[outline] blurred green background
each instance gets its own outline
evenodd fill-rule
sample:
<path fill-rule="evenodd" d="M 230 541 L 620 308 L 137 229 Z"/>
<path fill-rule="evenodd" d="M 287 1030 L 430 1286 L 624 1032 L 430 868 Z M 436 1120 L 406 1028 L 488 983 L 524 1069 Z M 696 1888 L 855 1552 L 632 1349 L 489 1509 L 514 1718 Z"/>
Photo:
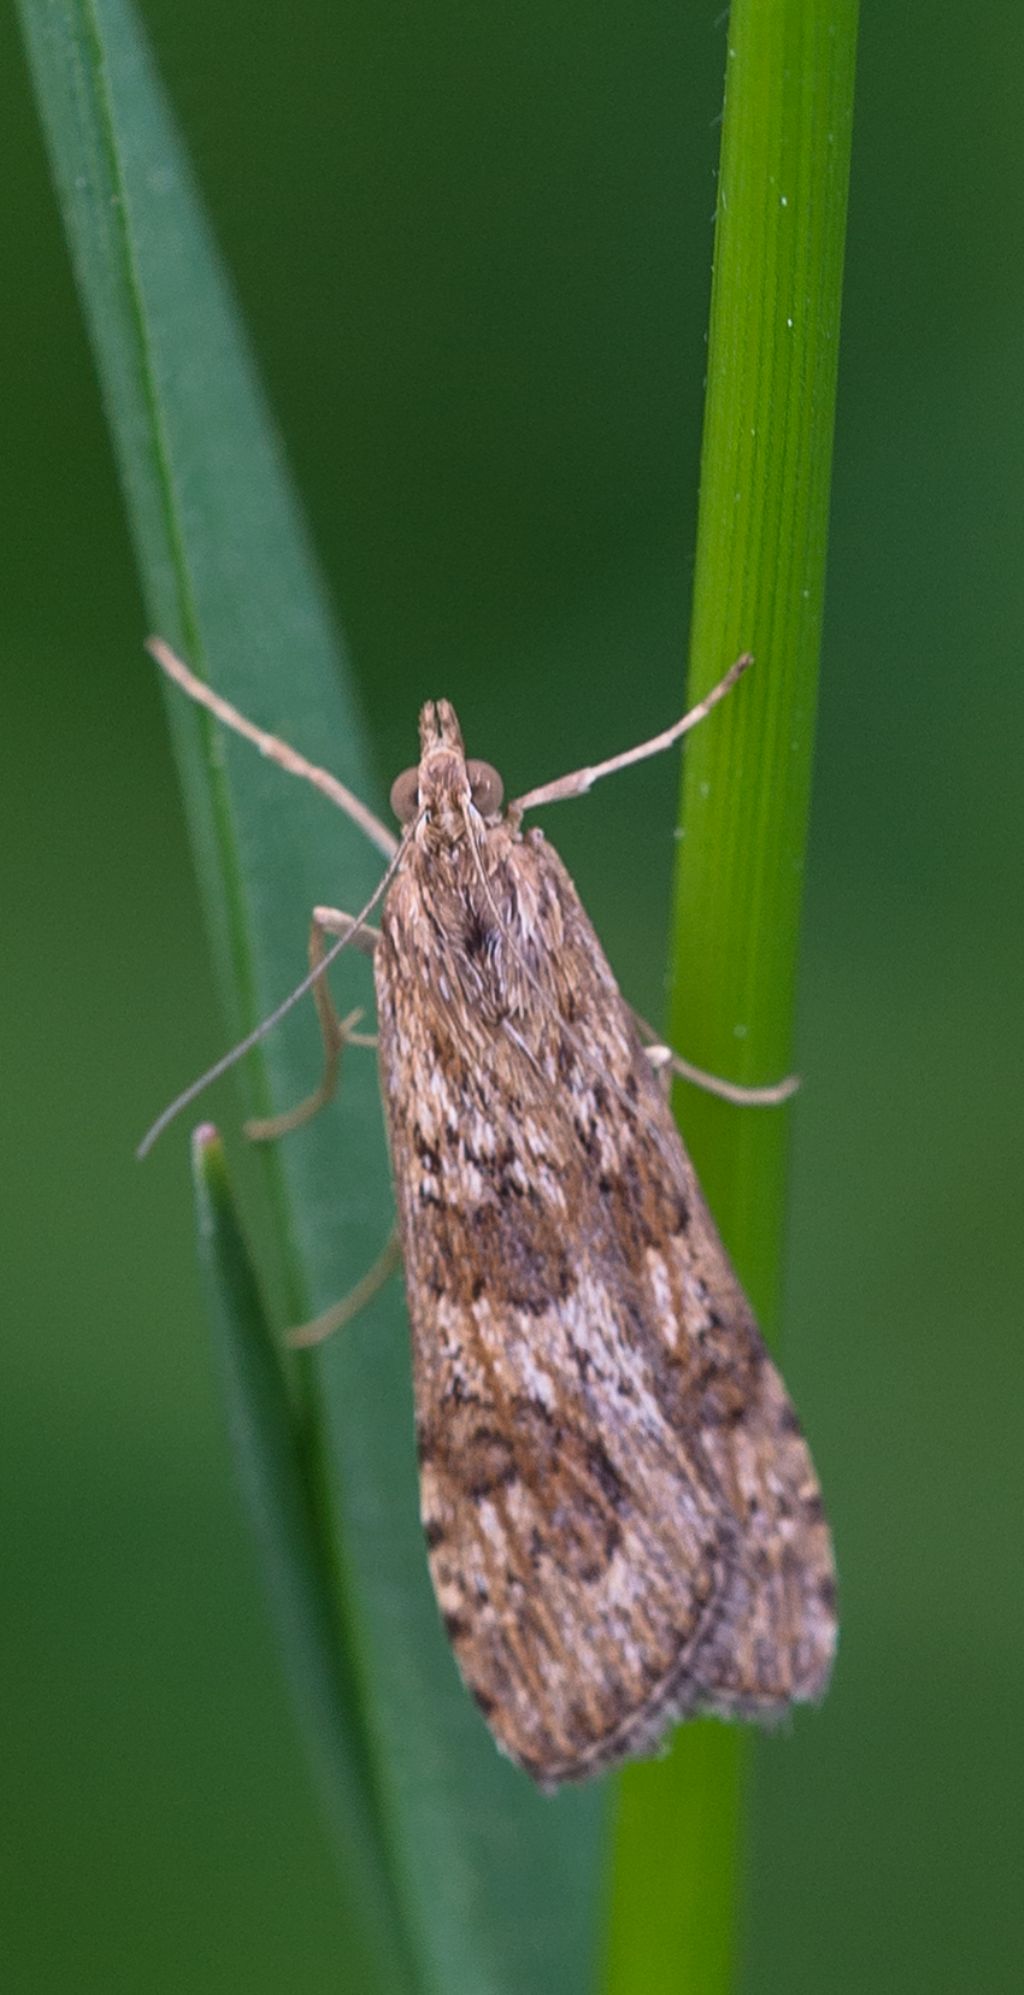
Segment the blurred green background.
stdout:
<path fill-rule="evenodd" d="M 785 1360 L 831 1503 L 843 1582 L 844 1646 L 824 1711 L 758 1750 L 747 1991 L 1015 1990 L 1020 1978 L 1021 1324 L 1021 793 L 1024 453 L 1024 16 L 1001 0 L 975 26 L 951 0 L 913 4 L 862 23 L 824 674 L 803 970 Z M 299 1751 L 235 1494 L 198 1301 L 183 1134 L 136 1168 L 132 1147 L 152 1113 L 223 1044 L 111 457 L 13 25 L 0 18 L 9 306 L 1 318 L 6 548 L 3 636 L 3 1313 L 1 1758 L 5 1806 L 0 1937 L 5 1986 L 16 1990 L 323 1991 L 345 1985 L 330 1856 Z M 309 0 L 244 20 L 222 0 L 147 0 L 144 12 L 220 236 L 358 670 L 384 771 L 412 759 L 416 702 L 444 691 L 512 790 L 629 743 L 678 710 L 687 625 L 724 27 L 713 7 L 525 5 L 503 17 L 440 0 L 427 9 Z M 557 839 L 638 1008 L 657 1015 L 661 999 L 675 771 L 666 760 L 565 810 Z M 232 1128 L 230 1088 L 211 1107 Z"/>

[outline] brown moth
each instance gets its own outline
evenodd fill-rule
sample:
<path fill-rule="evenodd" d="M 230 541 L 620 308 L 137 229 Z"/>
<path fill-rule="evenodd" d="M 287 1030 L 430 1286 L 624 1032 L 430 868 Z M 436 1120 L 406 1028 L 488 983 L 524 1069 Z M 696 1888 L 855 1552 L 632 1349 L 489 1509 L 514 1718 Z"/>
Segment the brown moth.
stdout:
<path fill-rule="evenodd" d="M 693 713 L 655 742 L 501 808 L 501 781 L 487 765 L 467 762 L 457 718 L 448 701 L 427 702 L 420 715 L 420 761 L 391 791 L 404 832 L 389 867 L 379 936 L 357 918 L 318 908 L 310 950 L 328 1061 L 323 1087 L 303 1108 L 251 1132 L 277 1136 L 327 1099 L 351 1023 L 337 1020 L 323 978 L 325 933 L 372 947 L 379 1028 L 379 1061 L 411 1325 L 423 1527 L 438 1604 L 462 1674 L 501 1749 L 548 1790 L 653 1750 L 671 1722 L 703 1713 L 773 1722 L 792 1704 L 821 1698 L 836 1642 L 834 1565 L 818 1482 L 800 1425 L 722 1245 L 672 1117 L 664 1086 L 564 866 L 538 829 L 521 829 L 525 808 L 588 788 L 597 777 L 675 739 L 730 688 L 746 657 Z M 153 653 L 186 690 L 273 755 L 270 743 L 157 644 Z M 296 1338 L 312 1342 L 352 1313 L 345 1303 Z M 319 780 L 292 750 L 282 750 L 285 766 Z M 385 1256 L 360 1293 L 393 1265 Z"/>

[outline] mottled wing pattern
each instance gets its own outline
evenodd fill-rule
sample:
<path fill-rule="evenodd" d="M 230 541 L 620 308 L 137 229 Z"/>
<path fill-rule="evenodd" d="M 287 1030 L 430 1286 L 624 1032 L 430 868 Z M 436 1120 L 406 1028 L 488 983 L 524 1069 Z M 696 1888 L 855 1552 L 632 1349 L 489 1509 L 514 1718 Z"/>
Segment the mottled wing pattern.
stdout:
<path fill-rule="evenodd" d="M 503 1749 L 545 1786 L 580 1778 L 654 1745 L 671 1719 L 700 1711 L 771 1719 L 792 1702 L 822 1695 L 835 1642 L 833 1564 L 817 1480 L 799 1425 L 722 1247 L 649 1062 L 567 872 L 540 834 L 489 824 L 479 842 L 425 855 L 413 846 L 388 895 L 376 957 L 381 1067 L 412 1324 L 423 1521 L 436 1594 L 462 1672 Z"/>

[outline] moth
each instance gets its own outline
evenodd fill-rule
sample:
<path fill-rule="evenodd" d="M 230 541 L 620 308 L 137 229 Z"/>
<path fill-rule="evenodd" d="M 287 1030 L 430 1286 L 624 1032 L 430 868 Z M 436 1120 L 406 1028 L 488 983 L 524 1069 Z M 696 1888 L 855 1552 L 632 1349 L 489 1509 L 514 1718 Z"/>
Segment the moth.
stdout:
<path fill-rule="evenodd" d="M 719 1237 L 673 1119 L 664 1083 L 665 1049 L 652 1048 L 623 997 L 566 869 L 540 830 L 522 828 L 527 809 L 587 790 L 595 779 L 675 741 L 725 695 L 750 660 L 743 657 L 707 699 L 654 741 L 502 806 L 501 780 L 489 765 L 467 759 L 455 711 L 445 699 L 422 707 L 419 762 L 392 787 L 399 842 L 333 779 L 241 717 L 155 640 L 156 659 L 195 700 L 351 811 L 389 855 L 379 932 L 360 916 L 320 907 L 313 916 L 310 977 L 326 1045 L 325 1080 L 306 1104 L 249 1133 L 276 1137 L 314 1111 L 333 1092 L 342 1045 L 360 1034 L 334 1011 L 323 969 L 347 941 L 373 953 L 380 1073 L 411 1327 L 422 1522 L 437 1603 L 463 1677 L 501 1749 L 546 1790 L 655 1750 L 671 1723 L 700 1714 L 768 1722 L 825 1693 L 836 1643 L 834 1563 L 819 1485 L 802 1429 Z M 307 1343 L 337 1327 L 352 1311 L 347 1301 L 296 1337 Z M 386 1253 L 360 1295 L 395 1265 Z"/>

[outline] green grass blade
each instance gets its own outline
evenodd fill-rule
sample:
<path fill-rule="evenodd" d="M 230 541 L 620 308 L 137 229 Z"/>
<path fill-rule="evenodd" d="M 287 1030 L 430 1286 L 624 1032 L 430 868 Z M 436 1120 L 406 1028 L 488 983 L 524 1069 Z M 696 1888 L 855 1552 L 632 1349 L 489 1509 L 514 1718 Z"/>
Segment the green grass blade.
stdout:
<path fill-rule="evenodd" d="M 778 1078 L 791 1064 L 794 994 L 822 613 L 857 22 L 857 0 L 736 0 L 730 15 L 688 695 L 697 699 L 743 649 L 752 649 L 758 663 L 724 707 L 690 739 L 685 758 L 673 939 L 672 1042 L 704 1068 L 746 1083 Z M 682 1731 L 666 1761 L 624 1775 L 618 1835 L 609 1987 L 618 1995 L 721 1995 L 734 1986 L 744 1738 L 730 1729 L 699 1725 Z M 764 1325 L 771 1332 L 777 1314 L 789 1112 L 736 1109 L 687 1087 L 682 1105 L 687 1141 L 723 1234 Z"/>
<path fill-rule="evenodd" d="M 129 0 L 23 0 L 22 19 L 68 237 L 98 364 L 151 623 L 242 709 L 323 762 L 371 803 L 377 783 L 272 427 L 171 118 Z M 312 1489 L 357 1708 L 337 1715 L 349 1727 L 354 1764 L 371 1769 L 374 1817 L 423 1987 L 452 1995 L 515 1995 L 529 1987 L 589 1987 L 603 1806 L 597 1792 L 544 1801 L 497 1754 L 460 1684 L 432 1602 L 417 1517 L 407 1336 L 395 1283 L 342 1338 L 305 1368 L 304 1430 Z M 218 966 L 235 1027 L 245 1030 L 291 987 L 303 965 L 309 908 L 326 898 L 360 906 L 379 874 L 378 858 L 328 806 L 174 699 L 170 711 Z M 381 1247 L 391 1219 L 373 1060 L 352 1056 L 340 1104 L 268 1159 L 280 1260 L 287 1267 L 290 1312 L 296 1321 L 343 1295 Z M 296 1016 L 252 1058 L 249 1093 L 258 1109 L 288 1105 L 306 1091 L 318 1067 L 317 1033 L 310 1016 Z M 364 965 L 347 960 L 339 984 L 368 996 Z"/>
<path fill-rule="evenodd" d="M 358 1704 L 358 1687 L 346 1673 L 347 1654 L 337 1639 L 330 1569 L 325 1568 L 317 1513 L 287 1386 L 233 1202 L 222 1145 L 215 1129 L 205 1124 L 193 1137 L 193 1170 L 200 1261 L 239 1481 L 256 1537 L 290 1679 L 325 1804 L 346 1855 L 348 1970 L 352 1987 L 410 1988 L 413 1979 L 401 1957 L 403 1938 L 389 1874 L 382 1860 L 369 1770 L 357 1761 L 351 1727 L 344 1718 Z"/>

